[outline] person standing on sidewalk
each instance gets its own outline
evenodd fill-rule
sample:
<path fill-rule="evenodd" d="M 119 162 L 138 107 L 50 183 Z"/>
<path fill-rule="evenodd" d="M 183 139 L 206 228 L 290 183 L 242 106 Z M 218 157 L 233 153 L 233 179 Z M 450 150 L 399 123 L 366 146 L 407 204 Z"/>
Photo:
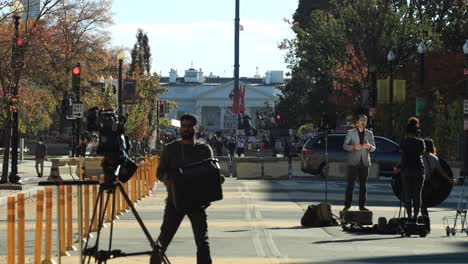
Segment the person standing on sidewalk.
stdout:
<path fill-rule="evenodd" d="M 180 128 L 181 140 L 176 140 L 165 146 L 161 154 L 157 177 L 161 181 L 165 184 L 168 192 L 164 213 L 163 221 L 161 227 L 161 232 L 157 240 L 160 245 L 163 252 L 165 252 L 178 229 L 185 215 L 189 217 L 194 235 L 197 249 L 197 264 L 211 264 L 212 262 L 208 238 L 208 231 L 206 209 L 210 204 L 187 210 L 180 210 L 175 207 L 172 189 L 173 182 L 171 178 L 176 176 L 179 169 L 185 165 L 209 159 L 213 159 L 213 151 L 209 145 L 195 140 L 195 135 L 197 123 L 196 117 L 189 114 L 185 114 L 180 118 L 181 126 Z"/>
<path fill-rule="evenodd" d="M 367 116 L 359 114 L 356 128 L 348 130 L 343 144 L 343 149 L 348 152 L 348 159 L 347 186 L 345 196 L 345 206 L 343 211 L 348 211 L 352 205 L 353 193 L 356 177 L 359 177 L 359 184 L 360 188 L 359 193 L 359 210 L 364 211 L 369 210 L 364 206 L 366 205 L 367 191 L 367 183 L 369 168 L 371 165 L 370 152 L 376 151 L 376 148 L 373 133 L 369 130 L 366 129 L 367 123 Z"/>
<path fill-rule="evenodd" d="M 422 156 L 425 150 L 425 145 L 424 140 L 418 137 L 420 124 L 418 119 L 415 117 L 411 117 L 408 121 L 405 138 L 400 145 L 401 149 L 401 161 L 400 165 L 404 206 L 407 212 L 408 218 L 409 221 L 416 222 L 421 205 L 421 197 L 425 174 L 424 170 L 425 170 Z"/>
<path fill-rule="evenodd" d="M 43 137 L 39 138 L 37 144 L 36 142 L 35 151 L 35 166 L 38 178 L 39 177 L 43 177 L 43 173 L 44 161 L 46 157 L 47 153 L 47 147 L 43 141 Z M 40 172 L 39 169 L 39 165 L 40 167 Z"/>

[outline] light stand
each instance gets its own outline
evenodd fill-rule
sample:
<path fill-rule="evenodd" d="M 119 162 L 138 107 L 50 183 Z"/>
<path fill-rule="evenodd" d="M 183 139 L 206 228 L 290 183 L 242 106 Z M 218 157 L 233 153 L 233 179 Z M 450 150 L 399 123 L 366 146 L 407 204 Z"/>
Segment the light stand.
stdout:
<path fill-rule="evenodd" d="M 325 135 L 324 140 L 325 138 L 325 161 L 324 166 L 322 171 L 325 181 L 325 201 L 327 204 L 328 200 L 328 143 L 329 125 L 329 121 L 327 116 L 325 112 L 324 114 L 323 112 L 319 127 L 320 130 L 324 131 Z"/>

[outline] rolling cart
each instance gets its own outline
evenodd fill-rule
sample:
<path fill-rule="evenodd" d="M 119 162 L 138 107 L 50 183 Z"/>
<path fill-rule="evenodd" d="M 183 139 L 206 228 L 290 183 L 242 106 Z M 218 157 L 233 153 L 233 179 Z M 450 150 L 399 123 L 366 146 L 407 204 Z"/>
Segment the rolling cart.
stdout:
<path fill-rule="evenodd" d="M 467 237 L 468 235 L 467 210 L 468 203 L 464 196 L 465 186 L 465 179 L 462 179 L 463 181 L 462 189 L 455 216 L 446 216 L 442 218 L 445 228 L 447 236 L 453 235 L 454 237 L 456 233 L 466 233 Z"/>

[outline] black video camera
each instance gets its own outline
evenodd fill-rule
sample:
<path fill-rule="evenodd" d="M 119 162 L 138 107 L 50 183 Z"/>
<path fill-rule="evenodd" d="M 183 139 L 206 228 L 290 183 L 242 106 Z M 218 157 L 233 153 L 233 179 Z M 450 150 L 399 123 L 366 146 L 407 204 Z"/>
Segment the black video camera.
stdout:
<path fill-rule="evenodd" d="M 125 135 L 125 117 L 116 115 L 113 109 L 100 110 L 96 107 L 89 109 L 87 116 L 88 128 L 89 131 L 99 133 L 99 141 L 97 149 L 97 155 L 105 157 L 102 164 L 106 179 L 106 182 L 116 180 L 116 178 L 124 183 L 129 180 L 136 170 L 137 166 L 128 156 L 128 152 L 130 148 L 130 142 L 128 136 Z"/>

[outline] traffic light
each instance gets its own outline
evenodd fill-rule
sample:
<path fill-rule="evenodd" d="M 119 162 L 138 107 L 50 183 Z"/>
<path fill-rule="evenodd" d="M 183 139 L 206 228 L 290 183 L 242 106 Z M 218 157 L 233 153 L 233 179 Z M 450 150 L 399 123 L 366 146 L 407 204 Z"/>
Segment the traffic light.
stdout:
<path fill-rule="evenodd" d="M 66 98 L 62 100 L 61 108 L 62 114 L 66 117 L 71 117 L 72 115 L 72 102 L 71 98 Z"/>
<path fill-rule="evenodd" d="M 281 118 L 281 116 L 279 112 L 276 112 L 275 117 L 275 118 L 278 122 Z"/>
<path fill-rule="evenodd" d="M 165 100 L 161 100 L 163 101 L 159 101 L 159 115 L 160 117 L 164 117 L 166 112 L 165 113 L 166 108 L 166 104 Z"/>
<path fill-rule="evenodd" d="M 73 91 L 78 92 L 79 92 L 81 87 L 80 88 L 81 72 L 80 63 L 77 63 L 77 65 L 73 67 L 72 72 L 72 85 Z"/>

